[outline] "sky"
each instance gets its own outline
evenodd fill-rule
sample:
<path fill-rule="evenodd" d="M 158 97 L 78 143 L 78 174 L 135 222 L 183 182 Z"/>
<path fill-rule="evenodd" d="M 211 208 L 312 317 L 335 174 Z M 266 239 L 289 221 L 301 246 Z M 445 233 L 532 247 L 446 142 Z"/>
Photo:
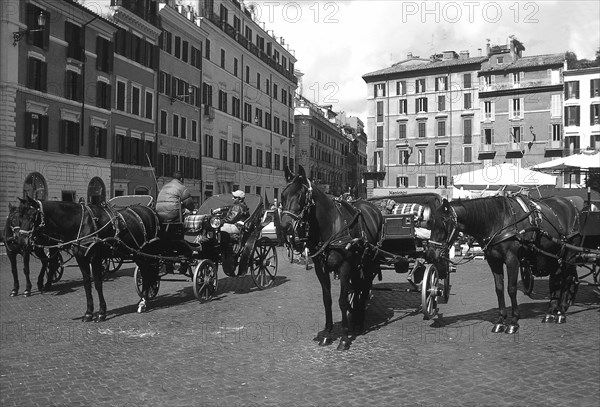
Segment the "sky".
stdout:
<path fill-rule="evenodd" d="M 600 47 L 600 2 L 596 0 L 583 1 L 434 1 L 366 0 L 334 1 L 299 0 L 295 1 L 279 0 L 266 1 L 246 0 L 245 5 L 254 5 L 256 17 L 264 23 L 267 30 L 273 30 L 276 37 L 283 37 L 297 59 L 296 68 L 304 73 L 302 94 L 317 104 L 332 104 L 335 111 L 345 111 L 348 115 L 359 116 L 366 124 L 366 103 L 367 87 L 362 75 L 390 66 L 396 62 L 406 59 L 407 53 L 427 58 L 431 55 L 449 50 L 470 52 L 470 56 L 478 56 L 480 47 L 484 53 L 487 39 L 494 45 L 505 45 L 509 35 L 515 35 L 525 46 L 524 56 L 557 53 L 572 51 L 580 58 L 594 59 L 596 50 Z"/>

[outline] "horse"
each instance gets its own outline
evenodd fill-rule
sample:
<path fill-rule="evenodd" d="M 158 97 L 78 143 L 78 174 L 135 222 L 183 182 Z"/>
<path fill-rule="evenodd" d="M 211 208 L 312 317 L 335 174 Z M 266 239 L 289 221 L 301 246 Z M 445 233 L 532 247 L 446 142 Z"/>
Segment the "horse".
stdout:
<path fill-rule="evenodd" d="M 21 200 L 18 210 L 21 233 L 27 235 L 36 247 L 46 247 L 70 250 L 82 273 L 87 305 L 82 321 L 89 322 L 93 320 L 101 322 L 106 320 L 106 304 L 103 293 L 103 259 L 110 257 L 116 252 L 121 258 L 135 258 L 146 243 L 157 236 L 159 222 L 155 212 L 146 206 L 134 205 L 117 211 L 106 205 L 102 206 L 64 201 L 51 201 L 35 200 L 28 197 Z M 99 303 L 99 312 L 94 319 L 94 303 L 91 286 L 92 276 Z"/>
<path fill-rule="evenodd" d="M 345 201 L 334 201 L 308 179 L 302 165 L 295 176 L 286 165 L 285 173 L 288 184 L 281 194 L 281 212 L 280 225 L 285 235 L 294 237 L 305 236 L 306 245 L 313 260 L 315 272 L 321 285 L 325 315 L 325 329 L 316 336 L 320 346 L 330 345 L 333 341 L 333 326 L 330 272 L 334 272 L 340 281 L 340 294 L 338 303 L 342 314 L 342 333 L 337 350 L 347 350 L 350 346 L 348 313 L 352 322 L 353 333 L 361 333 L 364 329 L 365 309 L 375 275 L 381 277 L 381 270 L 379 260 L 374 249 L 381 236 L 383 220 L 381 212 L 372 204 L 366 201 L 358 200 L 352 205 Z"/>
<path fill-rule="evenodd" d="M 2 238 L 5 244 L 6 253 L 9 260 L 13 277 L 13 287 L 10 293 L 11 298 L 18 295 L 20 286 L 18 274 L 18 270 L 17 255 L 21 255 L 23 259 L 23 271 L 26 281 L 26 286 L 23 295 L 28 298 L 31 294 L 32 284 L 30 278 L 30 269 L 29 264 L 32 251 L 40 260 L 42 264 L 37 281 L 37 286 L 40 293 L 51 290 L 53 277 L 58 265 L 57 258 L 58 250 L 54 249 L 50 250 L 49 257 L 42 248 L 32 248 L 24 237 L 19 232 L 20 229 L 18 217 L 17 207 L 9 203 L 9 214 L 3 231 Z M 44 284 L 44 278 L 46 275 L 46 284 Z"/>
<path fill-rule="evenodd" d="M 530 266 L 535 275 L 549 276 L 550 292 L 550 303 L 542 322 L 565 323 L 567 309 L 574 299 L 578 282 L 576 266 L 568 261 L 573 252 L 568 245 L 577 245 L 580 240 L 579 229 L 579 212 L 583 206 L 583 199 L 576 197 L 572 198 L 550 197 L 535 201 L 521 195 L 478 198 L 469 200 L 443 201 L 439 207 L 432 211 L 428 222 L 431 229 L 431 237 L 428 243 L 427 255 L 434 261 L 447 261 L 447 252 L 461 232 L 474 238 L 482 248 L 489 266 L 493 274 L 499 310 L 499 317 L 491 331 L 512 334 L 518 332 L 520 315 L 516 296 L 518 275 L 520 266 Z M 512 313 L 508 324 L 504 293 L 504 265 L 508 276 L 507 291 L 511 301 Z"/>

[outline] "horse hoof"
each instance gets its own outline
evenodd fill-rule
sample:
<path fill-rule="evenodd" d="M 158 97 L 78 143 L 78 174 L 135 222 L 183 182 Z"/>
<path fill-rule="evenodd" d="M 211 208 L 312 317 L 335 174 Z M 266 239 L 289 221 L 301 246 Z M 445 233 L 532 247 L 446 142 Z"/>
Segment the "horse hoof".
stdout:
<path fill-rule="evenodd" d="M 93 315 L 91 314 L 86 313 L 82 319 L 82 322 L 91 322 L 93 319 Z"/>
<path fill-rule="evenodd" d="M 510 326 L 509 324 L 505 331 L 506 334 L 516 334 L 519 329 L 519 327 L 520 326 L 511 324 Z"/>
<path fill-rule="evenodd" d="M 542 320 L 542 323 L 550 323 L 555 321 L 555 315 L 551 314 L 546 314 Z"/>
<path fill-rule="evenodd" d="M 38 291 L 41 293 L 45 292 L 44 291 L 44 286 L 42 284 L 38 284 Z"/>
<path fill-rule="evenodd" d="M 558 315 L 557 316 L 555 322 L 557 324 L 562 324 L 566 323 L 566 315 L 560 314 Z"/>
<path fill-rule="evenodd" d="M 146 304 L 145 300 L 141 300 L 139 304 L 138 303 L 138 307 L 137 311 L 138 313 L 142 313 L 146 311 Z"/>
<path fill-rule="evenodd" d="M 99 313 L 97 317 L 96 322 L 102 322 L 106 321 L 106 314 L 104 313 Z"/>
<path fill-rule="evenodd" d="M 506 327 L 505 326 L 504 324 L 496 323 L 492 329 L 492 333 L 500 333 L 504 332 Z"/>
<path fill-rule="evenodd" d="M 345 340 L 340 340 L 340 341 L 337 348 L 338 351 L 342 351 L 349 350 L 350 346 L 350 342 Z"/>
<path fill-rule="evenodd" d="M 27 297 L 31 296 L 31 292 L 30 290 L 26 290 L 23 292 L 23 296 Z"/>
<path fill-rule="evenodd" d="M 10 297 L 14 297 L 18 295 L 18 291 L 17 289 L 13 289 L 12 291 L 11 289 L 10 296 Z"/>
<path fill-rule="evenodd" d="M 319 343 L 319 346 L 328 346 L 332 344 L 333 342 L 331 338 L 325 337 L 323 339 L 322 337 Z"/>

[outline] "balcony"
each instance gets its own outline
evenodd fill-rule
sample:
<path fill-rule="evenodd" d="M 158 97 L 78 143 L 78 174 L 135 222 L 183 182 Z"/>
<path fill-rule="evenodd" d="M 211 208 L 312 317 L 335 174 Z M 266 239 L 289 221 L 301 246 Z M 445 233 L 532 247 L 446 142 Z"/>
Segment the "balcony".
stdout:
<path fill-rule="evenodd" d="M 211 120 L 214 119 L 215 115 L 215 110 L 213 106 L 205 105 L 204 106 L 204 110 L 203 112 L 205 117 L 206 117 Z"/>
<path fill-rule="evenodd" d="M 491 144 L 484 144 L 480 146 L 480 149 L 478 155 L 478 160 L 483 160 L 494 159 L 497 152 L 495 146 Z"/>
<path fill-rule="evenodd" d="M 365 172 L 363 172 L 363 178 L 365 181 L 368 180 L 377 180 L 381 181 L 385 179 L 386 172 L 382 165 L 377 166 L 373 165 L 368 165 Z"/>
<path fill-rule="evenodd" d="M 518 158 L 522 158 L 524 154 L 524 152 L 523 143 L 519 142 L 520 143 L 511 143 L 507 146 L 506 157 L 508 159 Z"/>
<path fill-rule="evenodd" d="M 544 157 L 550 158 L 551 157 L 562 157 L 563 155 L 564 149 L 562 140 L 557 140 L 559 141 L 548 141 L 547 145 L 545 146 L 544 153 Z"/>

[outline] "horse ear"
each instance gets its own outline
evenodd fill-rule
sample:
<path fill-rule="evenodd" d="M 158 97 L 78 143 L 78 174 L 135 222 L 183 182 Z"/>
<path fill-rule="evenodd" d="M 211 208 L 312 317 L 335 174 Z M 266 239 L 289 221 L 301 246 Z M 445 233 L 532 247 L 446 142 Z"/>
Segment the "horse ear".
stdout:
<path fill-rule="evenodd" d="M 445 198 L 444 197 L 442 204 L 442 206 L 443 210 L 448 211 L 450 208 L 450 202 Z"/>
<path fill-rule="evenodd" d="M 306 173 L 304 169 L 301 165 L 299 165 L 299 169 L 298 174 L 300 177 L 307 178 L 306 175 Z"/>
<path fill-rule="evenodd" d="M 287 183 L 291 182 L 291 181 L 295 176 L 291 171 L 287 165 L 286 165 L 284 169 L 286 181 Z"/>

